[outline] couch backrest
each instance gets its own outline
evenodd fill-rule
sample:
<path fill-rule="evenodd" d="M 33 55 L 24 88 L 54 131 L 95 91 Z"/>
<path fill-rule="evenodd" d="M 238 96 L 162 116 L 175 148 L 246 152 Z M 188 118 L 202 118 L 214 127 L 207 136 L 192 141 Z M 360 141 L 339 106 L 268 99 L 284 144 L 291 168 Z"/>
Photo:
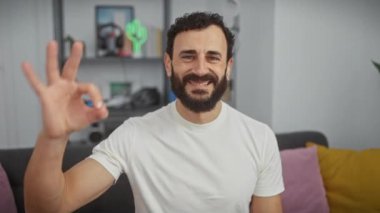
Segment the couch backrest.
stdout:
<path fill-rule="evenodd" d="M 133 213 L 135 212 L 133 200 L 133 196 L 129 182 L 126 175 L 122 175 L 117 182 L 109 190 L 94 201 L 81 208 L 75 212 L 82 213 L 90 213 L 94 212 L 101 213 L 111 212 L 116 213 L 120 212 L 127 213 Z M 8 176 L 14 195 L 16 204 L 19 212 L 24 213 L 23 185 L 23 181 L 25 170 L 33 149 L 31 148 L 26 148 L 24 149 L 14 149 L 0 150 L 0 161 Z M 276 134 L 280 150 L 292 148 L 303 147 L 307 141 L 312 141 L 319 144 L 327 146 L 328 142 L 326 138 L 322 133 L 313 131 L 305 131 L 301 132 L 297 132 Z M 69 144 L 66 149 L 63 166 L 64 171 L 91 154 L 93 145 L 73 144 Z"/>
<path fill-rule="evenodd" d="M 18 212 L 24 212 L 23 187 L 23 179 L 26 167 L 32 152 L 32 148 L 25 148 L 23 149 L 18 149 L 0 150 L 0 161 L 8 177 L 14 196 Z"/>
<path fill-rule="evenodd" d="M 106 192 L 94 201 L 84 206 L 75 212 L 82 213 L 105 212 L 124 213 L 134 213 L 133 195 L 131 191 L 131 188 L 126 175 L 122 175 L 117 182 Z M 27 165 L 33 150 L 32 148 L 26 148 L 22 149 L 14 149 L 0 150 L 0 161 L 9 178 L 9 181 L 13 191 L 17 208 L 19 213 L 25 212 L 24 206 L 23 189 L 23 179 Z M 73 144 L 67 146 L 64 157 L 63 170 L 65 171 L 78 162 L 84 159 L 91 154 L 93 145 Z"/>
<path fill-rule="evenodd" d="M 282 133 L 276 134 L 276 136 L 280 150 L 287 149 L 305 147 L 306 143 L 307 142 L 311 142 L 309 141 L 328 147 L 328 141 L 326 137 L 323 133 L 315 131 L 299 131 L 297 132 L 292 132 Z"/>

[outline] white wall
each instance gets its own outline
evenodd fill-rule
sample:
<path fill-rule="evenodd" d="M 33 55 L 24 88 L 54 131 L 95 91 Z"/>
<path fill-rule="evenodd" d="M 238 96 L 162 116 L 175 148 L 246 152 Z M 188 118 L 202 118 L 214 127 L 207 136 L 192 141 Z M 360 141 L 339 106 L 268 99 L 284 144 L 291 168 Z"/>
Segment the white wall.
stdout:
<path fill-rule="evenodd" d="M 0 148 L 28 147 L 34 145 L 36 136 L 41 126 L 39 105 L 36 97 L 27 83 L 20 69 L 20 65 L 23 60 L 29 60 L 34 66 L 37 72 L 42 76 L 44 75 L 44 55 L 45 45 L 48 40 L 52 38 L 53 30 L 52 31 L 51 1 L 47 0 L 20 0 L 16 1 L 10 0 L 1 0 L 0 3 L 0 104 Z"/>
<path fill-rule="evenodd" d="M 172 0 L 171 3 L 171 23 L 174 23 L 175 19 L 180 16 L 181 16 L 186 13 L 189 13 L 197 11 L 208 11 L 211 9 L 209 8 L 208 7 L 208 0 L 195 0 L 191 1 L 185 0 Z"/>
<path fill-rule="evenodd" d="M 379 147 L 380 143 L 380 76 L 371 63 L 371 58 L 380 61 L 380 1 L 376 0 L 302 0 L 276 0 L 275 11 L 274 82 L 273 105 L 273 126 L 276 131 L 281 132 L 306 129 L 319 130 L 325 133 L 330 141 L 332 146 L 354 148 Z"/>
<path fill-rule="evenodd" d="M 271 125 L 272 121 L 273 66 L 274 17 L 274 0 L 243 0 L 241 3 L 241 24 L 240 41 L 238 42 L 239 48 L 237 56 L 236 83 L 235 81 L 237 95 L 236 100 L 236 107 L 244 113 L 258 120 Z"/>

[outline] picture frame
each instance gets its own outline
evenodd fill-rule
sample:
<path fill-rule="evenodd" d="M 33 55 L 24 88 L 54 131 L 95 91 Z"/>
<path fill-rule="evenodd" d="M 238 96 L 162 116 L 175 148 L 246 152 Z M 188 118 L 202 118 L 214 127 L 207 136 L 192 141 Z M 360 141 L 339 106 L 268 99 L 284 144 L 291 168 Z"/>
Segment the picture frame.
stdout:
<path fill-rule="evenodd" d="M 134 20 L 134 7 L 130 6 L 106 5 L 96 5 L 95 8 L 96 42 L 96 57 L 130 57 L 132 52 L 132 44 L 130 40 L 125 36 L 125 30 L 126 24 Z"/>

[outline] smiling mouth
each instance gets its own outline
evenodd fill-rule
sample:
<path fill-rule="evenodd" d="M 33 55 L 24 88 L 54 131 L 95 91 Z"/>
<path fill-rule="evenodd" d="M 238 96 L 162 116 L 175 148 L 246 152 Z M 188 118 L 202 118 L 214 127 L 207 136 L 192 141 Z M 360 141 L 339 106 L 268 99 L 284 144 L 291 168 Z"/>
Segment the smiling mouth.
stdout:
<path fill-rule="evenodd" d="M 209 80 L 210 81 L 190 81 L 188 82 L 192 85 L 196 85 L 207 86 L 213 82 Z"/>
<path fill-rule="evenodd" d="M 208 89 L 208 85 L 213 83 L 211 82 L 213 81 L 209 81 L 199 80 L 197 81 L 189 81 L 188 83 L 191 89 L 190 88 L 190 93 L 193 95 L 197 96 L 201 96 L 208 95 L 209 94 Z"/>

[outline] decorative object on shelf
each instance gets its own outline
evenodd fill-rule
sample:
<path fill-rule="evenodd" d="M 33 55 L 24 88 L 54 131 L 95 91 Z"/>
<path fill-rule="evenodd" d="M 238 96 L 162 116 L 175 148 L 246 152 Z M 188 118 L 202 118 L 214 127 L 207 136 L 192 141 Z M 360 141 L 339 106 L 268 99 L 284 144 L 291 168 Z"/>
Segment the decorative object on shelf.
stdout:
<path fill-rule="evenodd" d="M 131 104 L 133 108 L 138 109 L 145 108 L 153 106 L 158 106 L 160 103 L 160 94 L 157 88 L 153 87 L 145 87 L 143 88 L 142 88 L 138 91 L 132 95 L 131 100 Z"/>
<path fill-rule="evenodd" d="M 132 83 L 130 82 L 111 82 L 109 83 L 110 91 L 110 99 L 106 101 L 106 103 L 107 107 L 112 108 L 120 109 L 121 108 L 131 108 L 130 104 L 131 100 L 131 95 Z"/>
<path fill-rule="evenodd" d="M 125 31 L 127 35 L 128 38 L 132 41 L 133 53 L 133 57 L 138 58 L 142 57 L 142 53 L 141 48 L 142 46 L 146 41 L 148 37 L 148 33 L 147 29 L 139 20 L 135 19 L 131 22 L 126 24 L 126 28 Z"/>
<path fill-rule="evenodd" d="M 134 8 L 131 6 L 96 6 L 96 38 L 97 44 L 96 57 L 130 57 L 132 53 L 132 46 L 131 42 L 128 38 L 124 32 L 126 24 L 132 21 L 134 17 Z"/>
<path fill-rule="evenodd" d="M 119 96 L 120 95 L 127 96 L 131 95 L 132 83 L 130 82 L 111 82 L 109 83 L 110 87 L 111 97 Z"/>
<path fill-rule="evenodd" d="M 124 34 L 122 29 L 117 25 L 113 23 L 109 23 L 107 24 L 99 25 L 98 28 L 98 49 L 106 51 L 100 56 L 118 56 L 119 50 L 123 47 L 124 43 Z"/>
<path fill-rule="evenodd" d="M 380 74 L 380 64 L 372 60 L 372 62 L 379 72 Z"/>
<path fill-rule="evenodd" d="M 68 35 L 64 38 L 65 58 L 68 57 L 71 51 L 71 49 L 75 41 L 79 41 L 82 42 L 83 46 L 83 57 L 86 57 L 86 46 L 85 42 L 81 40 L 77 40 L 72 37 L 71 35 Z"/>

